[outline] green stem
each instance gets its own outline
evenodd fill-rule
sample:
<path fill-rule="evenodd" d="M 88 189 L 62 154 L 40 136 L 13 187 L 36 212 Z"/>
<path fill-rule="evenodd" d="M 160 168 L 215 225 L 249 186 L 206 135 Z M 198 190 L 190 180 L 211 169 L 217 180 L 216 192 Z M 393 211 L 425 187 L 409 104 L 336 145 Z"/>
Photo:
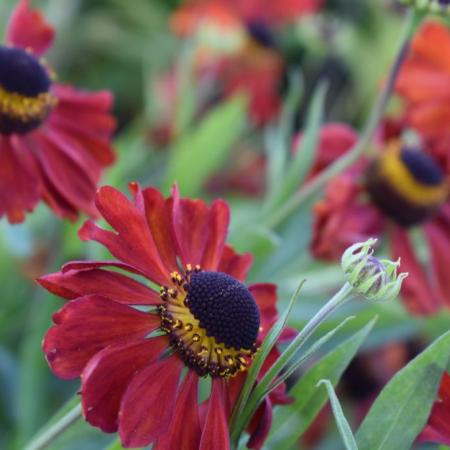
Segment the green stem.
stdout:
<path fill-rule="evenodd" d="M 42 450 L 49 446 L 51 443 L 63 433 L 80 418 L 81 418 L 82 414 L 81 406 L 82 405 L 78 404 L 70 410 L 60 419 L 53 425 L 46 430 L 39 436 L 31 441 L 25 448 L 25 450 Z"/>
<path fill-rule="evenodd" d="M 265 396 L 272 390 L 271 384 L 276 377 L 286 366 L 296 354 L 300 348 L 330 314 L 349 300 L 353 291 L 353 287 L 349 283 L 345 283 L 342 287 L 316 314 L 305 326 L 277 360 L 270 368 L 256 386 L 242 415 L 238 420 L 239 424 L 234 429 L 231 435 L 231 439 L 235 446 L 239 439 L 241 434 Z"/>
<path fill-rule="evenodd" d="M 408 52 L 412 36 L 422 20 L 424 13 L 411 9 L 406 18 L 396 58 L 391 68 L 386 82 L 372 109 L 368 119 L 357 143 L 344 155 L 324 170 L 298 191 L 276 211 L 268 217 L 266 224 L 269 228 L 274 228 L 284 221 L 288 217 L 297 210 L 300 205 L 309 199 L 325 186 L 328 181 L 356 162 L 359 158 L 369 147 L 370 142 L 377 127 L 384 114 L 388 102 L 393 90 L 398 74 Z"/>

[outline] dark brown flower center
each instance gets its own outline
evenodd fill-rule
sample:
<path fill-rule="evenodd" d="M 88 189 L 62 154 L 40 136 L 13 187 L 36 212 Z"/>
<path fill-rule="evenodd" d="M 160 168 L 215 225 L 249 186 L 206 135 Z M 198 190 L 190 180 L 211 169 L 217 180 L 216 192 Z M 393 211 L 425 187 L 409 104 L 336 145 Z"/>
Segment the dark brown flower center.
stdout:
<path fill-rule="evenodd" d="M 202 376 L 206 375 L 226 377 L 234 375 L 241 371 L 246 370 L 250 362 L 250 358 L 256 350 L 256 341 L 260 324 L 259 310 L 250 292 L 245 285 L 227 274 L 219 272 L 203 272 L 199 268 L 192 270 L 189 265 L 184 274 L 174 273 L 172 277 L 175 287 L 171 288 L 163 287 L 160 292 L 164 303 L 159 307 L 162 329 L 168 333 L 172 346 L 180 355 L 186 364 L 195 370 Z"/>
<path fill-rule="evenodd" d="M 36 128 L 41 124 L 57 101 L 50 92 L 51 80 L 47 70 L 36 57 L 24 49 L 0 46 L 0 134 L 24 134 Z"/>
<path fill-rule="evenodd" d="M 433 216 L 447 199 L 448 193 L 447 183 L 440 167 L 432 157 L 419 150 L 407 148 L 400 148 L 397 144 L 393 144 L 368 168 L 367 187 L 369 194 L 376 205 L 387 215 L 401 225 L 406 227 L 419 224 Z"/>

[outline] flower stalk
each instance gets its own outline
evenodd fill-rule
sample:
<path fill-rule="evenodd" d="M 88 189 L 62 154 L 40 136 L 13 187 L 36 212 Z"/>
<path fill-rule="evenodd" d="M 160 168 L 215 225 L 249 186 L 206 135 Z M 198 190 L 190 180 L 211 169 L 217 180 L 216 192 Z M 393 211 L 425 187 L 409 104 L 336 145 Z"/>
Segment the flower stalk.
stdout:
<path fill-rule="evenodd" d="M 78 403 L 54 424 L 48 428 L 41 434 L 30 442 L 25 448 L 25 450 L 42 450 L 46 448 L 56 439 L 75 423 L 82 417 L 82 412 L 81 405 L 82 404 Z"/>

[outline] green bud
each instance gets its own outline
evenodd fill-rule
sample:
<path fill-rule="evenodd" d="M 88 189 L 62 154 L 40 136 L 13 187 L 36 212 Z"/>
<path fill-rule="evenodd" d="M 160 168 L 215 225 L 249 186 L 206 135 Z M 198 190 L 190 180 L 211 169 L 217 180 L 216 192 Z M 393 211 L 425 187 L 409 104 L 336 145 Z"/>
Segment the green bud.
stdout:
<path fill-rule="evenodd" d="M 446 0 L 397 0 L 402 4 L 411 6 L 420 11 L 433 13 L 444 14 L 450 14 L 450 1 Z"/>
<path fill-rule="evenodd" d="M 347 249 L 342 256 L 341 261 L 342 268 L 347 278 L 348 283 L 353 287 L 354 291 L 370 300 L 377 301 L 388 301 L 397 297 L 399 293 L 403 280 L 409 274 L 405 273 L 397 274 L 397 270 L 400 264 L 400 259 L 395 262 L 388 260 L 375 258 L 373 255 L 373 250 L 372 246 L 376 243 L 377 239 L 368 239 L 366 242 L 354 244 Z"/>

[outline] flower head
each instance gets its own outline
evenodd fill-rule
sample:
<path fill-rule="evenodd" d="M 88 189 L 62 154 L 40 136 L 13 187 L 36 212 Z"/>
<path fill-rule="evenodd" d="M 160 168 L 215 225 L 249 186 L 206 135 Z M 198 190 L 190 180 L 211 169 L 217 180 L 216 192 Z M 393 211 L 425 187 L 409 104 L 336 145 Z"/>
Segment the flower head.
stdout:
<path fill-rule="evenodd" d="M 336 261 L 351 242 L 363 241 L 371 236 L 385 238 L 394 261 L 401 257 L 403 269 L 411 275 L 403 282 L 401 292 L 403 300 L 410 311 L 416 314 L 430 314 L 449 306 L 450 287 L 445 269 L 450 243 L 449 237 L 450 221 L 448 176 L 450 172 L 450 166 L 446 157 L 439 157 L 433 142 L 425 136 L 411 131 L 411 124 L 407 116 L 397 120 L 386 120 L 380 127 L 373 143 L 374 150 L 372 158 L 364 157 L 343 173 L 331 180 L 325 191 L 325 197 L 314 206 L 315 221 L 311 250 L 315 257 Z M 417 255 L 409 235 L 409 229 L 421 226 L 431 255 L 430 265 L 425 268 Z"/>
<path fill-rule="evenodd" d="M 376 243 L 376 239 L 369 239 L 365 242 L 357 243 L 349 247 L 342 256 L 341 264 L 348 281 L 355 291 L 370 300 L 379 301 L 379 300 L 388 301 L 397 297 L 400 291 L 403 279 L 407 277 L 408 273 L 402 273 L 397 276 L 397 270 L 400 264 L 400 259 L 395 262 L 388 260 L 381 260 L 374 257 L 372 246 Z"/>
<path fill-rule="evenodd" d="M 96 197 L 97 208 L 114 231 L 103 230 L 89 220 L 80 230 L 80 239 L 97 241 L 105 246 L 117 259 L 112 261 L 81 261 L 66 264 L 60 272 L 42 277 L 39 283 L 53 293 L 70 300 L 54 317 L 55 324 L 45 336 L 43 348 L 52 370 L 63 379 L 81 376 L 81 394 L 84 416 L 88 422 L 108 432 L 118 431 L 125 446 L 143 446 L 154 442 L 157 448 L 208 448 L 212 440 L 220 442 L 220 448 L 228 449 L 228 420 L 257 347 L 276 320 L 276 286 L 269 284 L 244 285 L 244 280 L 252 261 L 251 254 L 239 255 L 225 242 L 229 219 L 229 209 L 225 202 L 217 200 L 209 207 L 201 200 L 181 199 L 176 186 L 167 200 L 154 188 L 141 189 L 132 184 L 133 202 L 111 187 L 101 187 Z M 251 425 L 252 441 L 260 445 L 267 435 L 272 403 L 286 403 L 283 386 L 266 399 Z M 212 378 L 211 395 L 205 404 L 197 405 L 198 383 L 202 377 Z M 153 405 L 165 405 L 161 410 Z M 181 373 L 187 368 L 186 377 Z"/>
<path fill-rule="evenodd" d="M 9 21 L 5 44 L 0 46 L 0 193 L 0 217 L 6 214 L 11 223 L 24 221 L 25 212 L 32 211 L 40 200 L 44 200 L 58 216 L 76 219 L 79 210 L 96 216 L 93 198 L 103 167 L 113 163 L 114 157 L 110 145 L 110 138 L 115 126 L 114 120 L 109 113 L 113 99 L 109 92 L 88 93 L 76 90 L 70 86 L 56 83 L 54 72 L 41 57 L 52 44 L 54 33 L 52 27 L 46 23 L 41 13 L 30 9 L 28 0 L 20 0 Z"/>

